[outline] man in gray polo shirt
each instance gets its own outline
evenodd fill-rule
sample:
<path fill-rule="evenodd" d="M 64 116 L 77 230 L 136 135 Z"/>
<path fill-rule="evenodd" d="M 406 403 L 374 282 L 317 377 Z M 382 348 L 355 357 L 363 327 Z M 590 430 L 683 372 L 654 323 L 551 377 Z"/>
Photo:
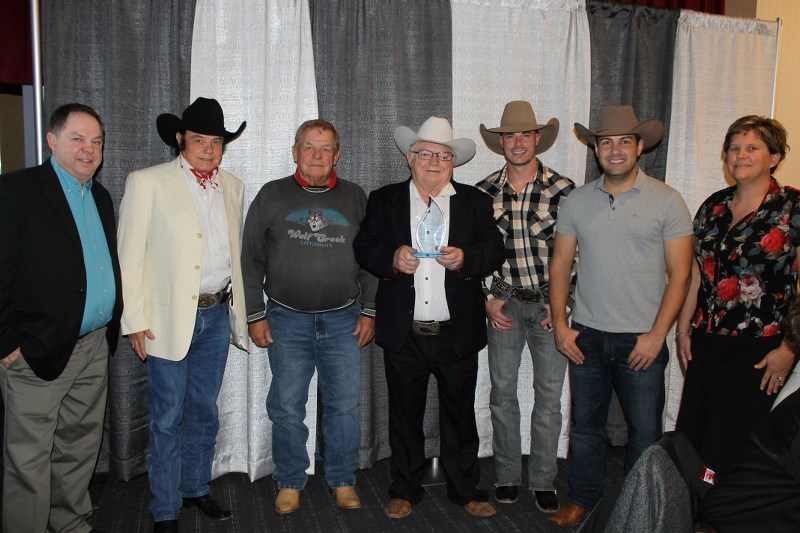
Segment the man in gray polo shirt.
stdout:
<path fill-rule="evenodd" d="M 630 429 L 625 469 L 629 471 L 644 449 L 661 437 L 664 400 L 664 370 L 669 356 L 664 340 L 686 296 L 690 279 L 692 232 L 691 216 L 679 193 L 660 181 L 646 175 L 636 166 L 640 155 L 660 141 L 664 125 L 657 119 L 638 121 L 631 106 L 609 106 L 603 109 L 595 132 L 575 123 L 579 138 L 594 148 L 604 173 L 601 178 L 576 189 L 562 203 L 557 224 L 554 253 L 550 266 L 550 302 L 557 347 L 568 357 L 574 419 L 570 435 L 571 462 L 569 480 L 569 501 L 550 520 L 561 526 L 573 526 L 602 498 L 605 470 L 606 444 L 604 430 L 613 384 Z M 581 256 L 577 266 L 576 301 L 571 328 L 568 324 L 566 307 L 573 259 L 578 246 Z"/>

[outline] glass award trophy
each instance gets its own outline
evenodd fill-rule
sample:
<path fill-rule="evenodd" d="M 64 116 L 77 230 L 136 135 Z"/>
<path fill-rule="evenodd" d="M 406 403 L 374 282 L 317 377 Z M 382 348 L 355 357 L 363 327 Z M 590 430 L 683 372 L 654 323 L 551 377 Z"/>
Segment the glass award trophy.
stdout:
<path fill-rule="evenodd" d="M 418 251 L 412 253 L 413 256 L 419 258 L 435 258 L 445 254 L 439 250 L 444 246 L 447 235 L 447 223 L 442 210 L 431 196 L 427 210 L 417 225 L 416 235 Z"/>

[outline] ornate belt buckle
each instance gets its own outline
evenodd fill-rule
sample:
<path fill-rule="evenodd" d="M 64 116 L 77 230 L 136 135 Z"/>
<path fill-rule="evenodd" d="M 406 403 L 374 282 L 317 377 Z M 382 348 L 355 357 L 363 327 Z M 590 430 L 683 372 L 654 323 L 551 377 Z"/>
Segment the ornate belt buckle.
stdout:
<path fill-rule="evenodd" d="M 521 289 L 515 289 L 514 294 L 518 299 L 524 303 L 538 303 L 542 298 L 542 294 L 539 290 Z"/>
<path fill-rule="evenodd" d="M 198 308 L 202 309 L 206 309 L 214 306 L 217 302 L 217 297 L 215 294 L 203 293 L 199 295 L 198 302 Z"/>
<path fill-rule="evenodd" d="M 413 328 L 414 332 L 420 335 L 427 336 L 434 336 L 440 334 L 440 324 L 434 321 L 429 323 L 413 322 Z"/>

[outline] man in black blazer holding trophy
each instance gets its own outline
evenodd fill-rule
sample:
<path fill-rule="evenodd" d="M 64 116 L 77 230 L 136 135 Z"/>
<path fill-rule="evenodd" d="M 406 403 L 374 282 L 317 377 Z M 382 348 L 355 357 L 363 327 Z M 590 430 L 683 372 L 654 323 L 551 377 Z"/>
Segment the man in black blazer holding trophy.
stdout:
<path fill-rule="evenodd" d="M 375 190 L 369 197 L 367 213 L 354 244 L 357 261 L 380 280 L 376 300 L 376 342 L 385 349 L 385 367 L 389 398 L 389 432 L 392 451 L 390 498 L 387 513 L 393 519 L 406 518 L 423 497 L 422 481 L 425 459 L 423 425 L 429 375 L 435 375 L 438 386 L 441 442 L 440 451 L 441 463 L 447 479 L 447 497 L 477 518 L 496 514 L 484 491 L 479 490 L 478 439 L 474 410 L 479 351 L 487 344 L 482 279 L 503 264 L 504 245 L 501 236 L 494 223 L 491 198 L 473 187 L 452 182 L 453 168 L 469 161 L 475 154 L 475 143 L 470 139 L 454 139 L 451 126 L 445 118 L 431 117 L 415 132 L 403 125 L 395 130 L 395 142 L 410 166 L 411 179 Z"/>

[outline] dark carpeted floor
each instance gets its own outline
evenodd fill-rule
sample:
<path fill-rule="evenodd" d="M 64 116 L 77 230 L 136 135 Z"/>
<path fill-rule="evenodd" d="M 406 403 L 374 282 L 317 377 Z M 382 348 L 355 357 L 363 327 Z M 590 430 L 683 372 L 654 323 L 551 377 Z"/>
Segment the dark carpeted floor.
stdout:
<path fill-rule="evenodd" d="M 535 508 L 533 497 L 527 490 L 521 490 L 519 500 L 513 505 L 498 505 L 498 515 L 487 519 L 478 519 L 468 515 L 464 509 L 449 502 L 444 484 L 435 483 L 426 486 L 426 496 L 407 519 L 391 520 L 386 516 L 387 490 L 390 480 L 388 460 L 382 460 L 370 469 L 358 471 L 357 488 L 362 500 L 362 509 L 354 511 L 338 510 L 320 475 L 311 476 L 301 499 L 301 509 L 293 514 L 281 516 L 274 511 L 273 504 L 276 492 L 270 476 L 251 483 L 245 474 L 228 474 L 212 482 L 212 491 L 222 501 L 229 505 L 234 513 L 231 521 L 209 522 L 196 509 L 184 510 L 180 518 L 180 532 L 243 532 L 356 532 L 360 533 L 387 532 L 432 532 L 451 533 L 504 532 L 575 532 L 578 528 L 561 528 L 550 523 L 545 515 Z M 147 476 L 142 476 L 130 482 L 121 482 L 111 478 L 97 477 L 91 491 L 96 508 L 93 520 L 94 527 L 108 533 L 152 532 L 152 520 L 147 509 L 149 494 Z M 607 475 L 607 485 L 622 478 L 624 452 L 622 448 L 610 448 Z M 555 483 L 562 503 L 566 500 L 568 461 L 559 460 L 559 473 Z M 492 458 L 481 459 L 482 487 L 491 489 L 495 480 Z"/>

